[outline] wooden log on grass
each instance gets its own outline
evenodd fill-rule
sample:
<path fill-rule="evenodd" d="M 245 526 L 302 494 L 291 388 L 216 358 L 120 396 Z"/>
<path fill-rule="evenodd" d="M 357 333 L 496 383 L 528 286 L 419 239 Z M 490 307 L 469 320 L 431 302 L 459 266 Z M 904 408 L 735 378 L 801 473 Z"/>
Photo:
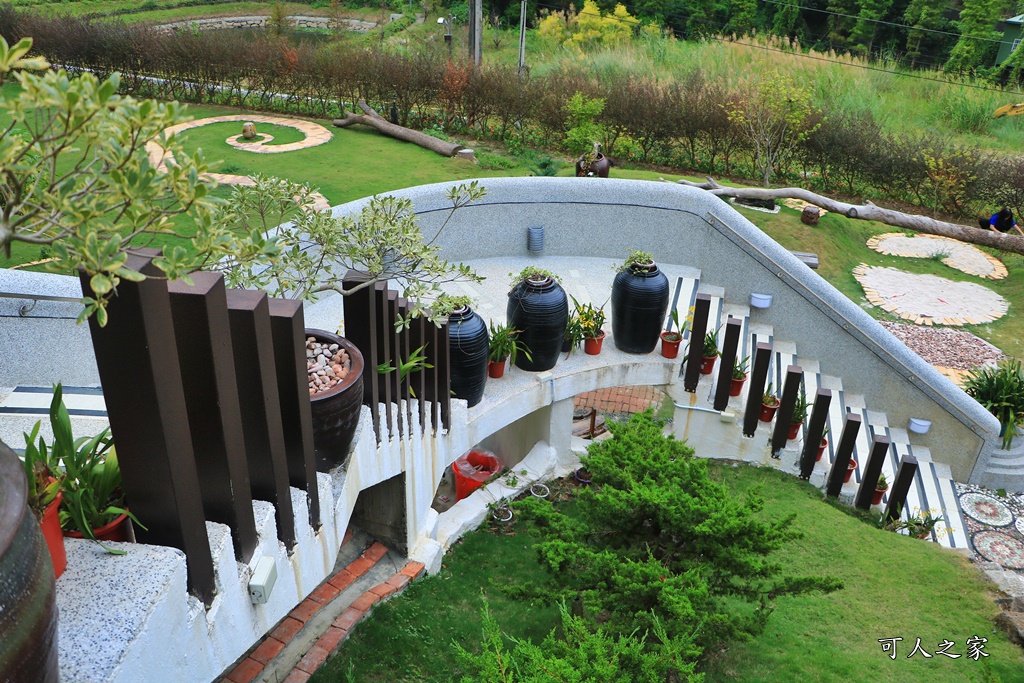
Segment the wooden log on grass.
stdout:
<path fill-rule="evenodd" d="M 772 189 L 723 187 L 709 177 L 704 184 L 679 179 L 680 184 L 705 190 L 717 196 L 756 199 L 798 199 L 849 218 L 872 220 L 896 227 L 940 236 L 1024 255 L 1024 236 L 1006 234 L 993 230 L 987 230 L 950 223 L 923 216 L 906 213 L 880 207 L 869 201 L 861 205 L 854 205 L 834 200 L 801 188 L 788 188 Z"/>
<path fill-rule="evenodd" d="M 360 100 L 356 103 L 365 114 L 346 113 L 345 118 L 332 121 L 334 126 L 344 128 L 356 124 L 360 124 L 369 126 L 392 138 L 412 143 L 447 157 L 454 157 L 464 146 L 444 141 L 421 132 L 398 125 L 393 124 L 379 114 L 364 101 Z"/>

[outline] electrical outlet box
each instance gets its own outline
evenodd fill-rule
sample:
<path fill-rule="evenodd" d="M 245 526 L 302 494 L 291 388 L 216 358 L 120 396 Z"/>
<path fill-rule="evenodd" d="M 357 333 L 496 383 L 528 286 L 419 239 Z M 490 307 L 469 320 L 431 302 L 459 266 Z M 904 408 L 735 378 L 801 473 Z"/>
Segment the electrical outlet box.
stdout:
<path fill-rule="evenodd" d="M 251 600 L 253 604 L 263 604 L 267 603 L 277 578 L 276 564 L 273 557 L 265 556 L 258 561 L 254 570 L 248 586 Z"/>

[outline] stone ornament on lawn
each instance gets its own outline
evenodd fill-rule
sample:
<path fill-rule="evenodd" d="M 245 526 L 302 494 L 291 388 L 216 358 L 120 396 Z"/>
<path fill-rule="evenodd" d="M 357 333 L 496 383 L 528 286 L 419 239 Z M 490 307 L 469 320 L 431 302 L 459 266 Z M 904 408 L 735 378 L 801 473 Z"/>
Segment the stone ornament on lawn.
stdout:
<path fill-rule="evenodd" d="M 816 225 L 819 221 L 821 213 L 819 207 L 808 205 L 803 207 L 801 214 L 801 222 L 807 225 Z"/>
<path fill-rule="evenodd" d="M 257 134 L 256 132 L 255 123 L 251 122 L 244 122 L 242 128 L 242 137 L 247 140 L 251 140 L 255 138 Z"/>

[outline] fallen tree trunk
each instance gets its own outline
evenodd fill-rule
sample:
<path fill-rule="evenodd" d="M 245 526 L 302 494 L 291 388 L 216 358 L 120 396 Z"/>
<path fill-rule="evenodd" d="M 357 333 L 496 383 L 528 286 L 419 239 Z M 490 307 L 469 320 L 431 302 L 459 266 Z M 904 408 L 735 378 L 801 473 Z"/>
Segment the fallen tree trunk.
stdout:
<path fill-rule="evenodd" d="M 992 230 L 987 230 L 945 222 L 923 216 L 905 213 L 880 207 L 869 201 L 862 205 L 854 205 L 837 201 L 801 188 L 762 189 L 758 188 L 737 188 L 721 186 L 711 178 L 707 178 L 704 184 L 679 179 L 680 184 L 705 190 L 717 196 L 756 199 L 781 199 L 790 198 L 802 200 L 826 210 L 854 218 L 877 221 L 892 226 L 950 238 L 1020 254 L 1024 254 L 1024 236 L 1011 235 Z"/>
<path fill-rule="evenodd" d="M 367 125 L 390 137 L 415 144 L 447 157 L 453 157 L 465 147 L 453 143 L 447 142 L 418 131 L 394 124 L 381 116 L 364 101 L 360 100 L 357 104 L 366 114 L 360 115 L 349 112 L 344 119 L 335 119 L 332 125 L 343 128 L 356 124 Z"/>

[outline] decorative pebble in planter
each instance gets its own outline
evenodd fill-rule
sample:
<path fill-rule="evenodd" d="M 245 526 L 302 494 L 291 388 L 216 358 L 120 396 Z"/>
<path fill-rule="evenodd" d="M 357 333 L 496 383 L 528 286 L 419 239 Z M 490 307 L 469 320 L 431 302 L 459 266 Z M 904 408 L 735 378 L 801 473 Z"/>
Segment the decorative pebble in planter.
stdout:
<path fill-rule="evenodd" d="M 530 350 L 530 357 L 519 353 L 515 362 L 516 367 L 529 371 L 544 371 L 554 367 L 560 353 L 569 315 L 567 294 L 550 274 L 524 275 L 515 285 L 509 294 L 506 312 L 508 326 L 519 331 L 518 340 Z"/>
<path fill-rule="evenodd" d="M 318 471 L 327 471 L 344 463 L 349 451 L 358 423 L 363 400 L 363 356 L 356 346 L 341 336 L 317 329 L 306 329 L 307 349 L 307 364 L 311 377 L 310 393 L 314 446 Z M 314 377 L 326 378 L 317 383 Z M 326 361 L 334 361 L 329 366 Z"/>
<path fill-rule="evenodd" d="M 652 352 L 656 348 L 670 299 L 670 287 L 667 277 L 658 268 L 648 254 L 639 253 L 640 262 L 635 262 L 639 252 L 631 252 L 626 264 L 617 274 L 613 282 L 611 297 L 612 333 L 616 348 L 627 353 L 644 354 Z"/>
<path fill-rule="evenodd" d="M 480 316 L 467 306 L 448 314 L 450 378 L 452 395 L 457 398 L 466 400 L 470 408 L 479 403 L 483 396 L 488 372 L 489 337 L 486 325 Z"/>

